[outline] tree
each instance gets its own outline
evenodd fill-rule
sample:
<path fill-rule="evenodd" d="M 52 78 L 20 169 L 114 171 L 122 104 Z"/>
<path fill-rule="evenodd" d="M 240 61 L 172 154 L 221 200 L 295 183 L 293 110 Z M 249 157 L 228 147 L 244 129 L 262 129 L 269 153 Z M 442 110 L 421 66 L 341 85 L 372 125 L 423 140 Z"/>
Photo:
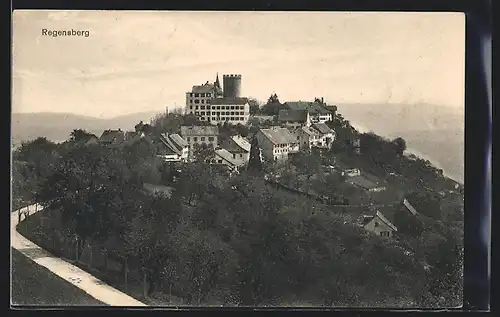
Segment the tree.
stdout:
<path fill-rule="evenodd" d="M 399 137 L 396 137 L 392 142 L 395 148 L 396 153 L 401 156 L 403 154 L 407 147 L 406 142 L 403 138 Z"/>
<path fill-rule="evenodd" d="M 318 156 L 305 151 L 301 151 L 293 156 L 292 160 L 292 164 L 296 166 L 301 172 L 307 176 L 308 182 L 312 176 L 320 172 L 321 164 L 320 160 Z"/>
<path fill-rule="evenodd" d="M 75 143 L 83 142 L 87 142 L 96 136 L 92 134 L 85 130 L 81 129 L 75 129 L 71 132 L 69 141 Z"/>
<path fill-rule="evenodd" d="M 211 163 L 215 158 L 215 152 L 213 147 L 209 145 L 203 143 L 201 144 L 195 144 L 193 148 L 193 157 L 195 162 L 202 163 Z"/>
<path fill-rule="evenodd" d="M 251 116 L 255 115 L 259 112 L 260 106 L 260 104 L 258 100 L 254 98 L 248 98 L 248 101 L 250 109 L 250 114 Z"/>
<path fill-rule="evenodd" d="M 251 143 L 251 147 L 250 149 L 248 166 L 247 168 L 249 172 L 256 173 L 260 173 L 263 169 L 263 164 L 261 158 L 260 149 L 259 147 L 257 138 L 254 136 Z"/>

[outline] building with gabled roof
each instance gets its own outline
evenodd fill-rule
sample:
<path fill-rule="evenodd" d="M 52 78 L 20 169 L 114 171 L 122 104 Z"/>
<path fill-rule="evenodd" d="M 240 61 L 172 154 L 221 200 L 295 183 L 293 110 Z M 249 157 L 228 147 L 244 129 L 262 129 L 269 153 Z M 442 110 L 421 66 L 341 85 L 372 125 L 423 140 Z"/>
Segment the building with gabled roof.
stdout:
<path fill-rule="evenodd" d="M 255 135 L 264 158 L 270 161 L 283 161 L 288 159 L 288 154 L 297 153 L 299 150 L 299 141 L 295 135 L 286 128 L 277 127 L 273 127 L 268 129 L 260 129 Z"/>
<path fill-rule="evenodd" d="M 298 128 L 304 126 L 310 126 L 311 122 L 310 116 L 308 111 L 303 109 L 290 109 L 286 110 L 279 110 L 277 120 L 280 125 L 293 128 Z"/>
<path fill-rule="evenodd" d="M 333 119 L 333 115 L 332 112 L 326 109 L 321 102 L 316 102 L 294 101 L 288 101 L 284 103 L 284 106 L 291 110 L 307 110 L 310 116 L 312 123 L 324 123 Z"/>
<path fill-rule="evenodd" d="M 121 144 L 125 139 L 125 132 L 120 129 L 116 130 L 104 130 L 99 140 L 100 143 L 109 146 L 117 146 Z"/>
<path fill-rule="evenodd" d="M 157 156 L 168 162 L 183 162 L 187 161 L 189 153 L 189 145 L 182 137 L 177 134 L 167 134 L 163 133 L 158 136 L 160 143 L 158 147 L 158 151 Z"/>
<path fill-rule="evenodd" d="M 317 141 L 321 139 L 321 135 L 319 132 L 312 128 L 307 126 L 303 126 L 294 130 L 294 134 L 295 134 L 299 143 L 299 149 L 302 150 L 310 150 L 314 145 Z"/>
<path fill-rule="evenodd" d="M 227 150 L 222 148 L 219 148 L 215 150 L 215 156 L 213 160 L 214 164 L 223 165 L 227 166 L 230 170 L 235 170 L 241 166 L 242 166 L 246 163 L 244 161 L 236 159 L 233 158 L 233 154 L 228 151 Z"/>
<path fill-rule="evenodd" d="M 381 212 L 377 210 L 374 215 L 364 215 L 362 221 L 362 225 L 366 230 L 375 234 L 382 237 L 389 237 L 393 236 L 394 232 L 397 232 L 397 227 L 384 216 Z"/>
<path fill-rule="evenodd" d="M 233 159 L 245 164 L 248 162 L 251 145 L 249 141 L 241 136 L 236 135 L 230 137 L 221 144 L 221 148 L 226 150 L 232 154 Z"/>
<path fill-rule="evenodd" d="M 319 140 L 318 139 L 314 145 L 315 146 L 321 148 L 329 149 L 332 145 L 336 138 L 336 134 L 334 130 L 330 128 L 327 124 L 323 123 L 312 123 L 311 128 L 319 132 L 320 136 L 321 136 Z"/>
<path fill-rule="evenodd" d="M 193 153 L 193 150 L 196 145 L 200 145 L 204 144 L 214 149 L 218 147 L 218 140 L 219 130 L 218 126 L 180 126 L 180 136 L 188 143 L 189 153 L 190 157 Z"/>

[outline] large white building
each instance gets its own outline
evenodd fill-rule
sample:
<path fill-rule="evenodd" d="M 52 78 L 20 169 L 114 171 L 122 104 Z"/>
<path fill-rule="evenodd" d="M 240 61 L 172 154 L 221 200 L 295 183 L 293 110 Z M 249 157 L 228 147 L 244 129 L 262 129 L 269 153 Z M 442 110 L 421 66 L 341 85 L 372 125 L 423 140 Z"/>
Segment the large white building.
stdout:
<path fill-rule="evenodd" d="M 208 82 L 202 85 L 193 86 L 191 91 L 186 92 L 186 108 L 185 113 L 196 115 L 201 121 L 205 121 L 215 125 L 220 123 L 241 124 L 247 124 L 250 114 L 250 109 L 247 98 L 240 97 L 241 89 L 241 75 L 230 74 L 232 75 L 223 75 L 223 90 L 221 87 L 218 76 L 213 84 Z"/>

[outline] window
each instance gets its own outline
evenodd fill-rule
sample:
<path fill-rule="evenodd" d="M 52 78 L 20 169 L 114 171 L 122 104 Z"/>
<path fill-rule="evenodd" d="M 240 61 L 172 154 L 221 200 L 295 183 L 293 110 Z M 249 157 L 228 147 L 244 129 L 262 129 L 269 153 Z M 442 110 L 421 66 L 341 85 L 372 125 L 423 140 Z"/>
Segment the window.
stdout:
<path fill-rule="evenodd" d="M 201 111 L 200 115 L 203 116 L 205 115 L 205 112 L 203 111 Z"/>
<path fill-rule="evenodd" d="M 231 110 L 230 115 L 234 115 L 234 111 L 232 111 Z"/>
<path fill-rule="evenodd" d="M 205 137 L 201 137 L 201 141 L 205 141 Z"/>
<path fill-rule="evenodd" d="M 193 111 L 190 111 L 190 114 L 193 114 Z"/>
<path fill-rule="evenodd" d="M 230 110 L 234 110 L 234 106 L 230 106 Z"/>
<path fill-rule="evenodd" d="M 208 137 L 208 138 L 209 141 L 213 141 L 214 139 L 214 137 Z"/>
<path fill-rule="evenodd" d="M 243 154 L 240 154 L 240 158 L 244 157 L 243 156 Z"/>
<path fill-rule="evenodd" d="M 195 106 L 195 110 L 198 110 L 199 108 L 199 106 Z"/>
<path fill-rule="evenodd" d="M 237 158 L 236 157 L 236 154 L 233 154 L 233 159 Z"/>
<path fill-rule="evenodd" d="M 193 103 L 193 99 L 190 99 L 190 103 Z"/>
<path fill-rule="evenodd" d="M 244 106 L 240 106 L 240 110 L 244 110 Z"/>
<path fill-rule="evenodd" d="M 195 104 L 199 104 L 199 99 L 195 99 L 194 102 Z"/>
<path fill-rule="evenodd" d="M 203 117 L 200 118 L 202 122 L 203 121 L 206 119 Z"/>
<path fill-rule="evenodd" d="M 377 223 L 376 221 L 374 224 L 375 227 L 378 227 L 379 225 L 378 221 Z"/>
<path fill-rule="evenodd" d="M 203 106 L 200 106 L 201 110 L 205 110 L 205 106 L 201 105 Z"/>
<path fill-rule="evenodd" d="M 240 121 L 244 121 L 244 118 L 242 117 L 240 117 Z"/>
<path fill-rule="evenodd" d="M 193 106 L 189 106 L 189 109 L 192 110 L 193 108 Z"/>
<path fill-rule="evenodd" d="M 220 119 L 221 121 L 225 121 L 225 117 L 221 117 Z"/>
<path fill-rule="evenodd" d="M 185 139 L 189 142 L 190 141 L 190 137 L 188 137 Z"/>
<path fill-rule="evenodd" d="M 206 104 L 210 104 L 210 100 L 207 99 L 206 102 Z"/>
<path fill-rule="evenodd" d="M 219 110 L 220 110 L 220 106 L 216 106 L 216 109 Z"/>
<path fill-rule="evenodd" d="M 222 160 L 220 158 L 218 161 L 219 164 L 222 164 Z"/>
<path fill-rule="evenodd" d="M 192 97 L 193 97 L 193 93 L 190 93 L 189 96 Z"/>
<path fill-rule="evenodd" d="M 193 137 L 194 142 L 197 142 L 197 137 Z"/>
<path fill-rule="evenodd" d="M 216 121 L 216 117 L 212 117 L 212 121 Z"/>
<path fill-rule="evenodd" d="M 386 231 L 382 231 L 384 232 L 380 232 L 380 236 L 385 237 L 389 237 L 390 236 L 390 232 Z"/>
<path fill-rule="evenodd" d="M 205 93 L 201 93 L 200 95 L 201 97 L 205 97 Z"/>
<path fill-rule="evenodd" d="M 199 93 L 195 93 L 194 96 L 195 97 L 199 97 Z"/>
<path fill-rule="evenodd" d="M 207 97 L 211 97 L 211 93 L 207 93 L 206 95 Z"/>
<path fill-rule="evenodd" d="M 207 115 L 208 116 L 212 115 L 211 114 L 208 110 Z"/>
<path fill-rule="evenodd" d="M 230 117 L 230 121 L 234 121 L 234 117 Z"/>
<path fill-rule="evenodd" d="M 297 140 L 300 140 L 300 136 L 297 136 Z"/>
<path fill-rule="evenodd" d="M 205 101 L 204 99 L 201 99 L 201 100 L 202 105 Z"/>

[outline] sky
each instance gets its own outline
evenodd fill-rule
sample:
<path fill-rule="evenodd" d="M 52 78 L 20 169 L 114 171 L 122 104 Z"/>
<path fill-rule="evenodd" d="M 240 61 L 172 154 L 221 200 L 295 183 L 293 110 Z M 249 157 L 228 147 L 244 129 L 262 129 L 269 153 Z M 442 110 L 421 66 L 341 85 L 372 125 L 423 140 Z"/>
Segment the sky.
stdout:
<path fill-rule="evenodd" d="M 262 12 L 56 11 L 15 11 L 13 15 L 13 112 L 60 112 L 108 118 L 116 116 L 184 106 L 186 93 L 192 86 L 215 80 L 215 74 L 242 74 L 242 95 L 266 101 L 271 93 L 276 92 L 281 100 L 311 100 L 315 97 L 323 97 L 330 103 L 376 103 L 435 104 L 463 111 L 464 105 L 465 17 L 460 13 Z M 54 37 L 41 35 L 43 30 L 89 30 L 89 37 Z"/>

